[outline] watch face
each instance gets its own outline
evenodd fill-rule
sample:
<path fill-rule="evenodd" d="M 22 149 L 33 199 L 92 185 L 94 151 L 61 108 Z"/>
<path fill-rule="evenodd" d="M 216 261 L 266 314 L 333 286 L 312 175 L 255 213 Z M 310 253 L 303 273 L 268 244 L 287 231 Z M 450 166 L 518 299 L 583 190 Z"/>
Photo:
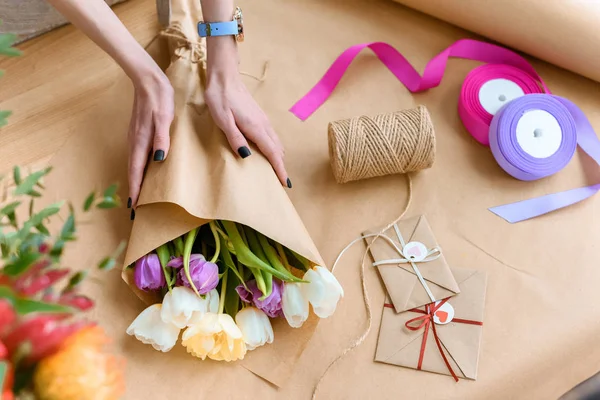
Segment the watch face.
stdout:
<path fill-rule="evenodd" d="M 236 7 L 236 9 L 234 13 L 234 18 L 237 22 L 238 26 L 238 33 L 236 36 L 236 40 L 241 43 L 244 39 L 244 31 L 243 16 L 242 11 L 240 7 Z"/>

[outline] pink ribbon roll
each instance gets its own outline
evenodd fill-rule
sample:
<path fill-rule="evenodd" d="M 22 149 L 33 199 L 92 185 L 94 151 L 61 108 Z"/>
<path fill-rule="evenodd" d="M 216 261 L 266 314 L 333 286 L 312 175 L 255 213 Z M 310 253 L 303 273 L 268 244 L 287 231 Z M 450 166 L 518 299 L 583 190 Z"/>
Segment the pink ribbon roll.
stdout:
<path fill-rule="evenodd" d="M 503 64 L 486 64 L 476 68 L 469 72 L 463 83 L 458 103 L 458 113 L 467 131 L 479 142 L 484 145 L 489 146 L 489 130 L 492 119 L 497 111 L 493 100 L 499 105 L 507 104 L 515 98 L 527 94 L 540 93 L 544 92 L 540 85 L 540 81 L 518 68 Z M 502 84 L 505 79 L 513 84 L 513 96 L 504 92 L 500 94 L 494 93 L 494 89 L 489 83 L 497 82 Z M 486 90 L 488 84 L 490 94 L 497 94 L 497 98 L 492 100 L 492 104 L 482 104 L 479 94 Z"/>

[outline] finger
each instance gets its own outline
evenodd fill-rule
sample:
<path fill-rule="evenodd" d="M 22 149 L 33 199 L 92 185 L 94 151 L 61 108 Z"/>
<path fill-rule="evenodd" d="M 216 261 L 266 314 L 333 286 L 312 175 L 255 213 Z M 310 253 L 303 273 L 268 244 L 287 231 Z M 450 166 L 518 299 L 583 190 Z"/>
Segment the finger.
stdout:
<path fill-rule="evenodd" d="M 245 158 L 251 155 L 251 152 L 247 140 L 237 126 L 232 114 L 227 117 L 218 117 L 217 125 L 223 130 L 231 147 L 241 158 Z"/>
<path fill-rule="evenodd" d="M 279 179 L 282 185 L 292 188 L 292 184 L 284 165 L 283 154 L 280 147 L 273 141 L 269 135 L 265 132 L 264 134 L 257 137 L 255 143 L 271 164 Z"/>
<path fill-rule="evenodd" d="M 147 125 L 139 127 L 133 135 L 133 140 L 130 145 L 129 169 L 128 179 L 129 177 L 129 193 L 131 200 L 132 207 L 135 209 L 137 205 L 145 169 L 148 159 L 148 154 L 152 148 L 151 127 Z M 135 215 L 132 209 L 132 220 Z"/>
<path fill-rule="evenodd" d="M 285 149 L 279 137 L 269 122 L 266 123 L 266 128 L 265 128 L 267 133 L 281 153 L 282 158 L 286 157 L 285 156 Z"/>
<path fill-rule="evenodd" d="M 173 120 L 173 115 L 168 113 L 154 115 L 154 128 L 153 151 L 153 161 L 161 162 L 165 160 L 168 154 L 170 147 L 170 127 Z"/>

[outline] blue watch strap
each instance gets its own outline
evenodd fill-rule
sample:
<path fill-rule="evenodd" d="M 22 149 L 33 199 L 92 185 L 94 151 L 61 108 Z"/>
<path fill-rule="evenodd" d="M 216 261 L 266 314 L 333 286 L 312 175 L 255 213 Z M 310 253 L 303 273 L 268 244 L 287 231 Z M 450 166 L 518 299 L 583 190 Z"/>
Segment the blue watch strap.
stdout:
<path fill-rule="evenodd" d="M 200 37 L 217 36 L 236 35 L 239 33 L 238 28 L 238 22 L 235 20 L 231 21 L 225 22 L 220 22 L 206 23 L 202 22 L 198 23 L 198 32 Z"/>

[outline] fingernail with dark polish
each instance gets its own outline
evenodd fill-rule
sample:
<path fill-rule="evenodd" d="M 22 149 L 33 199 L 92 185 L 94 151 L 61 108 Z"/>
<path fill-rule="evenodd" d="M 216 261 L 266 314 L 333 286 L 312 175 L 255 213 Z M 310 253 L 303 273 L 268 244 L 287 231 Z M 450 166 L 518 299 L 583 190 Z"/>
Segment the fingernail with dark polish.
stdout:
<path fill-rule="evenodd" d="M 290 179 L 291 178 L 287 178 L 287 187 L 291 189 L 292 187 L 292 183 Z"/>
<path fill-rule="evenodd" d="M 165 154 L 163 150 L 157 150 L 154 154 L 153 160 L 156 161 L 163 161 L 165 157 Z"/>
<path fill-rule="evenodd" d="M 130 220 L 134 220 L 135 218 L 135 210 L 133 209 L 132 208 L 130 216 Z"/>
<path fill-rule="evenodd" d="M 132 200 L 129 196 L 127 203 L 127 208 L 131 208 L 132 206 Z"/>
<path fill-rule="evenodd" d="M 238 155 L 239 153 L 240 157 L 245 158 L 251 155 L 251 152 L 248 147 L 244 146 L 243 146 L 238 149 Z"/>

